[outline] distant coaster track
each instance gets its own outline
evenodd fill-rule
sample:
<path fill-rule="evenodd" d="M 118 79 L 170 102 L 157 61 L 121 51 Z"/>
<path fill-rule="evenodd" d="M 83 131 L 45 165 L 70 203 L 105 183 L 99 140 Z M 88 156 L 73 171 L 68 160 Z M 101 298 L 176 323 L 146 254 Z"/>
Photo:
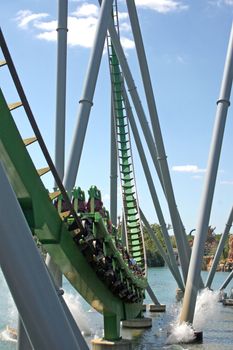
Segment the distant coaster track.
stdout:
<path fill-rule="evenodd" d="M 117 56 L 114 49 L 110 36 L 108 34 L 107 38 L 108 56 L 109 62 L 112 92 L 112 96 L 115 124 L 115 137 L 116 137 L 120 171 L 120 175 L 123 203 L 123 209 L 127 249 L 130 255 L 143 270 L 144 275 L 146 276 L 146 255 L 144 243 L 143 234 L 139 209 L 137 194 L 131 146 L 129 125 L 126 107 L 124 79 Z M 113 7 L 113 19 L 116 30 L 119 36 L 119 26 L 117 5 L 117 1 L 115 1 Z"/>

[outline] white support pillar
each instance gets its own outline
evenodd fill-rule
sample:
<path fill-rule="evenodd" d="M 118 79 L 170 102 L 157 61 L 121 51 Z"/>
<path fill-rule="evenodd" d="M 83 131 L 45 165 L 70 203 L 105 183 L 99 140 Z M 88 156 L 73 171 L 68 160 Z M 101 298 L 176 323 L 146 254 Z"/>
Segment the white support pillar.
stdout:
<path fill-rule="evenodd" d="M 68 30 L 67 26 L 68 4 L 68 0 L 58 0 L 58 16 L 57 39 L 57 78 L 56 101 L 56 123 L 55 146 L 55 166 L 59 175 L 62 181 L 64 174 L 65 150 L 65 128 L 66 106 L 66 77 L 67 55 L 67 34 Z"/>
<path fill-rule="evenodd" d="M 230 96 L 232 84 L 233 72 L 233 26 L 232 26 L 226 59 L 223 76 L 219 99 L 217 102 L 217 107 L 214 127 L 210 149 L 206 175 L 202 198 L 200 208 L 198 224 L 193 246 L 186 285 L 182 310 L 180 318 L 180 322 L 185 322 L 192 323 L 193 321 L 197 295 L 199 287 L 201 268 L 204 251 L 204 246 L 206 239 L 208 228 L 214 192 L 222 144 L 228 108 L 230 104 Z"/>

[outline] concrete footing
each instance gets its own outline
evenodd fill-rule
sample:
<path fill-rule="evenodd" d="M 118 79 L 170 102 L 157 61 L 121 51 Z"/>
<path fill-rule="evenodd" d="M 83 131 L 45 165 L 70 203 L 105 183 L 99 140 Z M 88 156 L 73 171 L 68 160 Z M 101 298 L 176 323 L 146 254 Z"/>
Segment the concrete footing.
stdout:
<path fill-rule="evenodd" d="M 165 312 L 166 310 L 166 305 L 164 304 L 149 304 L 149 311 L 152 312 Z"/>
<path fill-rule="evenodd" d="M 194 339 L 192 342 L 193 343 L 202 343 L 203 341 L 203 332 L 201 331 L 194 331 L 195 338 Z"/>
<path fill-rule="evenodd" d="M 132 350 L 132 343 L 128 340 L 120 339 L 122 340 L 114 341 L 110 341 L 102 339 L 103 338 L 99 338 L 91 341 L 92 345 L 92 350 Z"/>
<path fill-rule="evenodd" d="M 148 328 L 152 327 L 152 319 L 150 318 L 140 318 L 136 319 L 126 320 L 122 321 L 122 327 L 129 328 Z"/>
<path fill-rule="evenodd" d="M 220 291 L 219 296 L 219 300 L 217 301 L 222 302 L 223 302 L 223 300 L 227 299 L 227 293 L 226 293 L 222 291 Z"/>
<path fill-rule="evenodd" d="M 233 306 L 233 299 L 225 299 L 221 302 L 223 302 L 223 305 L 228 306 Z"/>

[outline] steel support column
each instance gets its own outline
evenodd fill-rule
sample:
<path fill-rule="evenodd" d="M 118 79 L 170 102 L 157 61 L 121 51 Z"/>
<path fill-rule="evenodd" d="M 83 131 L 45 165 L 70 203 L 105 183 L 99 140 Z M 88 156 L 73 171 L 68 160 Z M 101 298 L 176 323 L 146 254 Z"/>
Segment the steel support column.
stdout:
<path fill-rule="evenodd" d="M 59 350 L 70 349 L 76 350 L 81 349 L 75 338 L 62 307 L 51 279 L 34 241 L 32 235 L 17 199 L 8 181 L 2 164 L 0 162 L 0 181 L 1 193 L 0 210 L 1 214 L 0 225 L 1 238 L 0 251 L 0 264 L 4 275 L 18 310 L 25 329 L 32 345 L 35 350 L 48 350 L 55 349 Z"/>
<path fill-rule="evenodd" d="M 222 285 L 221 284 L 220 290 L 222 290 L 226 288 L 232 279 L 233 277 L 233 269 L 229 274 L 228 276 Z"/>
<path fill-rule="evenodd" d="M 18 324 L 17 328 L 18 332 L 17 337 L 17 350 L 33 350 L 33 348 L 28 336 L 25 330 L 24 326 L 20 317 L 20 315 L 18 315 Z"/>
<path fill-rule="evenodd" d="M 57 39 L 57 75 L 56 98 L 56 115 L 55 138 L 55 166 L 59 176 L 62 181 L 64 174 L 65 150 L 65 134 L 66 104 L 66 83 L 67 61 L 67 34 L 68 30 L 67 26 L 68 6 L 68 0 L 58 0 L 58 16 Z M 46 259 L 46 263 L 51 274 L 57 287 L 62 287 L 62 274 L 58 267 L 54 262 L 51 257 L 47 253 Z M 56 191 L 57 185 L 55 180 L 54 186 Z"/>
<path fill-rule="evenodd" d="M 201 268 L 204 251 L 204 245 L 206 240 L 210 215 L 216 180 L 224 132 L 228 108 L 231 102 L 229 102 L 231 90 L 233 74 L 233 25 L 232 27 L 226 59 L 222 83 L 221 87 L 219 100 L 217 102 L 217 107 L 215 121 L 210 150 L 204 187 L 201 201 L 198 224 L 193 246 L 185 292 L 182 310 L 180 318 L 180 322 L 188 322 L 192 324 L 193 320 L 200 278 Z"/>
<path fill-rule="evenodd" d="M 152 289 L 148 283 L 147 289 L 146 287 L 146 290 L 152 301 L 155 305 L 161 305 L 154 293 Z"/>
<path fill-rule="evenodd" d="M 155 100 L 151 80 L 144 47 L 139 23 L 135 4 L 134 0 L 126 0 L 132 30 L 140 69 L 144 88 L 148 107 L 151 122 L 157 153 L 157 159 L 158 161 L 166 197 L 168 204 L 174 232 L 176 237 L 179 236 L 178 249 L 182 262 L 181 262 L 184 279 L 186 280 L 190 255 L 190 251 L 183 226 L 178 212 L 173 189 L 164 145 L 159 120 Z"/>
<path fill-rule="evenodd" d="M 68 4 L 68 0 L 58 0 L 58 16 L 57 39 L 57 77 L 56 100 L 56 122 L 55 145 L 55 166 L 59 175 L 62 181 L 64 174 L 65 148 L 65 127 L 66 105 L 66 76 L 67 54 L 67 30 L 68 32 L 67 24 Z"/>
<path fill-rule="evenodd" d="M 62 289 L 58 289 L 57 292 L 58 295 L 62 306 L 68 320 L 70 326 L 77 341 L 79 345 L 81 350 L 89 350 L 89 348 L 78 326 L 77 325 L 76 321 L 75 321 L 73 316 L 63 297 L 64 292 Z"/>
<path fill-rule="evenodd" d="M 100 10 L 100 14 L 97 27 L 96 34 L 90 58 L 89 62 L 81 100 L 79 101 L 80 105 L 78 116 L 77 124 L 75 129 L 71 151 L 66 172 L 65 174 L 64 183 L 65 188 L 69 191 L 74 187 L 75 182 L 78 170 L 88 122 L 91 108 L 93 104 L 93 98 L 100 65 L 104 46 L 105 39 L 107 32 L 107 28 L 111 17 L 112 7 L 113 0 L 103 0 Z"/>

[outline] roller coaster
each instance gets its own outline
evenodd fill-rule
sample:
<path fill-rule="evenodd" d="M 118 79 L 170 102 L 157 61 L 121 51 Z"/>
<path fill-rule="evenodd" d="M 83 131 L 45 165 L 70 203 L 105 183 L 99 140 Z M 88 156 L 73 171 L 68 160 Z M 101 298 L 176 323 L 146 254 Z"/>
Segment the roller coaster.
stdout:
<path fill-rule="evenodd" d="M 136 109 L 141 118 L 142 128 L 152 154 L 161 184 L 167 199 L 181 260 L 182 278 L 176 265 L 166 227 L 153 185 L 147 175 L 149 185 L 166 244 L 166 251 L 160 246 L 161 252 L 179 286 L 183 290 L 187 278 L 190 253 L 182 223 L 177 210 L 166 161 L 165 153 L 153 101 L 149 93 L 151 113 L 155 115 L 152 125 L 157 133 L 154 141 L 152 134 L 148 128 L 136 89 L 119 42 L 119 29 L 117 7 L 117 2 L 103 1 L 101 8 L 100 22 L 97 32 L 97 39 L 93 49 L 93 56 L 96 60 L 97 49 L 100 45 L 99 56 L 101 58 L 105 38 L 106 38 L 112 94 L 112 110 L 114 117 L 114 142 L 119 162 L 119 170 L 122 193 L 123 213 L 122 228 L 120 232 L 112 223 L 109 213 L 103 205 L 100 190 L 95 186 L 91 186 L 87 197 L 80 187 L 74 187 L 75 179 L 70 176 L 71 171 L 62 181 L 50 156 L 26 97 L 2 32 L 0 30 L 0 45 L 4 58 L 0 63 L 0 67 L 7 66 L 21 102 L 7 104 L 1 89 L 0 94 L 0 160 L 15 195 L 32 234 L 50 256 L 61 272 L 71 284 L 93 308 L 104 315 L 104 338 L 109 341 L 116 341 L 120 339 L 120 321 L 143 318 L 142 307 L 145 291 L 148 287 L 145 247 L 142 226 L 142 220 L 150 232 L 147 221 L 139 206 L 134 172 L 129 121 L 133 130 L 133 121 L 125 84 L 127 85 Z M 22 138 L 13 117 L 13 109 L 24 107 L 25 113 L 31 125 L 33 136 L 26 139 Z M 37 169 L 27 150 L 36 141 L 39 145 L 47 163 L 45 168 Z M 80 100 L 80 125 L 83 117 L 88 120 L 94 88 L 90 89 L 88 82 L 85 90 L 89 92 Z M 52 173 L 57 189 L 49 192 L 45 187 L 41 178 L 48 171 Z M 81 136 L 79 127 L 78 136 L 73 137 L 79 144 L 79 150 L 73 147 L 73 155 L 80 157 L 85 131 Z M 132 21 L 137 19 L 133 2 L 127 1 L 129 11 L 133 12 Z M 192 316 L 183 316 L 185 321 L 192 321 Z M 111 14 L 111 20 L 107 21 L 106 10 Z M 137 20 L 132 29 L 138 30 Z M 137 137 L 137 143 L 140 150 L 140 141 Z M 70 163 L 74 163 L 71 152 Z M 144 169 L 148 166 L 144 158 Z M 139 44 L 137 49 L 144 50 Z M 92 79 L 91 73 L 87 81 Z M 134 35 L 140 37 L 140 32 Z M 145 85 L 150 85 L 149 79 Z M 89 67 L 93 67 L 92 60 Z"/>
<path fill-rule="evenodd" d="M 45 151 L 44 143 L 33 118 L 32 127 L 35 136 L 23 140 L 13 120 L 12 111 L 16 108 L 23 106 L 31 122 L 32 114 L 29 106 L 20 83 L 2 33 L 1 31 L 1 47 L 6 60 L 0 66 L 7 65 L 12 76 L 19 94 L 22 98 L 21 102 L 9 106 L 5 100 L 2 91 L 0 99 L 1 113 L 1 160 L 32 233 L 39 241 L 50 255 L 63 274 L 88 303 L 104 316 L 105 332 L 105 338 L 109 340 L 115 340 L 120 338 L 120 321 L 142 316 L 142 304 L 147 283 L 147 279 L 145 250 L 134 177 L 128 121 L 125 111 L 125 101 L 123 91 L 123 80 L 118 60 L 110 40 L 108 37 L 109 60 L 116 116 L 117 141 L 120 163 L 120 169 L 126 228 L 126 247 L 122 245 L 121 239 L 118 235 L 116 228 L 112 226 L 108 211 L 103 206 L 100 192 L 94 185 L 90 189 L 87 203 L 84 192 L 78 187 L 67 193 L 58 178 L 55 168 L 48 157 L 48 153 L 44 152 L 49 167 L 36 170 L 27 150 L 33 142 L 38 142 Z M 58 190 L 49 194 L 40 177 L 51 170 L 54 175 L 55 181 L 58 185 Z"/>

